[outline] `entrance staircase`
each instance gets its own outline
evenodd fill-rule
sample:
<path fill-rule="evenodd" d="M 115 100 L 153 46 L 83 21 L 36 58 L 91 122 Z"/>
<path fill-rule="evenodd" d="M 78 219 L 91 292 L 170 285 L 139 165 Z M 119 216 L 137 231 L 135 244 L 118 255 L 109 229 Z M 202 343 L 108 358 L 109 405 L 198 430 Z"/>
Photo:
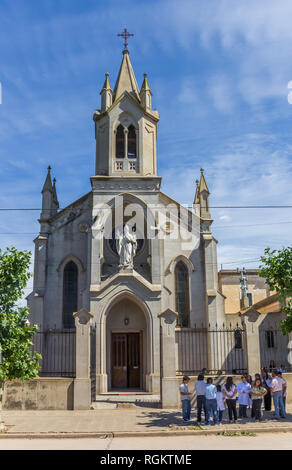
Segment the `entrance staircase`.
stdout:
<path fill-rule="evenodd" d="M 119 391 L 109 392 L 97 395 L 95 401 L 91 405 L 91 409 L 104 409 L 127 408 L 141 407 L 154 408 L 159 408 L 161 405 L 160 395 L 156 395 L 154 394 L 141 391 L 127 391 Z"/>

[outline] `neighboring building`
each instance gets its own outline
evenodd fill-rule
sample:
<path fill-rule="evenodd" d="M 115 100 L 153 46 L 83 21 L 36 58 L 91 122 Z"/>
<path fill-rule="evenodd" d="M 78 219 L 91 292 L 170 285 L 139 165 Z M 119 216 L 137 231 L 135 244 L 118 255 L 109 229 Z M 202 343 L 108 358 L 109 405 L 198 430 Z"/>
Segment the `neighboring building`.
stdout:
<path fill-rule="evenodd" d="M 240 273 L 235 269 L 221 269 L 218 274 L 219 291 L 225 296 L 225 314 L 235 314 L 239 312 L 241 308 L 241 294 Z M 257 269 L 246 269 L 247 284 L 248 288 L 247 293 L 249 304 L 250 306 L 270 296 L 270 292 L 269 288 L 265 282 L 265 279 L 260 277 Z"/>
<path fill-rule="evenodd" d="M 28 297 L 31 318 L 42 330 L 74 328 L 73 312 L 83 309 L 92 312 L 96 326 L 96 393 L 119 388 L 136 388 L 155 393 L 160 393 L 161 375 L 175 374 L 182 348 L 173 341 L 171 330 L 172 316 L 177 316 L 176 331 L 194 328 L 198 325 L 224 323 L 224 297 L 218 290 L 216 242 L 211 231 L 212 220 L 209 209 L 209 191 L 202 169 L 200 182 L 197 182 L 193 210 L 182 209 L 179 204 L 160 190 L 161 179 L 157 174 L 156 138 L 159 115 L 152 107 L 152 95 L 146 74 L 139 90 L 129 56 L 129 50 L 124 50 L 122 62 L 113 91 L 107 73 L 101 93 L 101 109 L 94 112 L 96 147 L 96 172 L 90 179 L 91 189 L 87 194 L 60 211 L 56 192 L 55 179 L 52 185 L 50 168 L 42 191 L 42 212 L 39 219 L 40 233 L 35 240 L 34 290 Z M 124 266 L 118 253 L 118 234 L 114 233 L 110 223 L 113 218 L 120 234 L 127 223 L 137 239 L 136 253 L 132 265 Z M 210 348 L 202 364 L 210 369 Z M 168 214 L 164 222 L 157 216 L 157 212 Z M 133 210 L 137 217 L 133 223 Z M 177 382 L 173 382 L 176 391 Z"/>
<path fill-rule="evenodd" d="M 292 368 L 292 364 L 288 361 L 289 349 L 288 344 L 291 339 L 291 335 L 283 335 L 280 326 L 280 321 L 284 318 L 284 314 L 281 311 L 281 305 L 277 294 L 273 294 L 258 301 L 251 306 L 240 310 L 240 316 L 248 318 L 248 320 L 253 326 L 253 332 L 256 332 L 256 336 L 254 340 L 259 346 L 259 350 L 260 366 L 271 370 L 276 368 L 291 372 Z"/>

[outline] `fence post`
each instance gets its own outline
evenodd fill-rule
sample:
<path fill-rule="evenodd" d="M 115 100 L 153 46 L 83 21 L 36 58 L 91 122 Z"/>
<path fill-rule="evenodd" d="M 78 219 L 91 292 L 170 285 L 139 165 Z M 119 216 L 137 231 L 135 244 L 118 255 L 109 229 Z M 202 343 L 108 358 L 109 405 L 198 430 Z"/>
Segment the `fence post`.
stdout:
<path fill-rule="evenodd" d="M 259 331 L 259 326 L 262 320 L 259 313 L 253 309 L 249 309 L 243 316 L 243 320 L 246 330 L 245 339 L 246 337 L 246 346 L 247 364 L 248 374 L 253 375 L 260 372 L 261 362 L 260 342 Z"/>
<path fill-rule="evenodd" d="M 160 339 L 161 343 L 161 362 L 162 366 L 161 381 L 161 398 L 162 408 L 178 408 L 178 383 L 176 375 L 176 362 L 174 357 L 175 345 L 175 329 L 177 321 L 177 316 L 178 314 L 170 309 L 160 313 L 159 315 L 161 322 L 161 335 Z"/>
<path fill-rule="evenodd" d="M 76 333 L 76 377 L 74 381 L 74 409 L 90 409 L 91 401 L 91 390 L 90 367 L 90 327 L 93 316 L 93 314 L 84 309 L 80 309 L 79 311 L 74 313 L 73 315 L 75 319 Z"/>

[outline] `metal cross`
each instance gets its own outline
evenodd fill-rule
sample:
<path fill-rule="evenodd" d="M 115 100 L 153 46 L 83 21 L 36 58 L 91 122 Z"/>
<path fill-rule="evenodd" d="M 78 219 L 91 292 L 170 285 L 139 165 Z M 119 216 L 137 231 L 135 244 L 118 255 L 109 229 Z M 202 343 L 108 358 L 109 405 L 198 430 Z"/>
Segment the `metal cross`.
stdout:
<path fill-rule="evenodd" d="M 125 38 L 124 39 L 124 48 L 127 49 L 128 44 L 127 39 L 132 36 L 134 36 L 134 34 L 128 32 L 126 28 L 124 28 L 123 32 L 121 34 L 117 34 L 117 36 Z"/>

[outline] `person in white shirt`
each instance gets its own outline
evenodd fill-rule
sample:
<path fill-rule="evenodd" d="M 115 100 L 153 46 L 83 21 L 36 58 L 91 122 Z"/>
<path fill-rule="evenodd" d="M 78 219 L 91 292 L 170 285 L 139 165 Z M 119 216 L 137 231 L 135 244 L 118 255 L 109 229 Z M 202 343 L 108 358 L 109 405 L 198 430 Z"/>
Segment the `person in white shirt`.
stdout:
<path fill-rule="evenodd" d="M 188 385 L 190 379 L 188 376 L 184 376 L 182 384 L 180 386 L 180 392 L 182 407 L 182 412 L 183 420 L 187 422 L 191 421 L 190 420 L 191 406 L 191 397 L 192 393 L 189 392 Z"/>
<path fill-rule="evenodd" d="M 204 380 L 204 375 L 202 374 L 198 374 L 198 379 L 195 383 L 195 389 L 197 400 L 197 422 L 200 424 L 201 420 L 202 408 L 204 411 L 205 419 L 205 423 L 207 421 L 206 416 L 206 399 L 205 395 L 206 387 L 207 384 Z"/>
<path fill-rule="evenodd" d="M 286 406 L 287 388 L 287 382 L 282 375 L 282 371 L 280 369 L 277 374 L 278 378 L 282 380 L 282 384 L 283 388 L 282 387 L 283 395 L 283 401 L 285 413 L 286 413 Z M 280 409 L 280 416 L 283 417 L 281 411 Z"/>
<path fill-rule="evenodd" d="M 238 398 L 239 408 L 239 418 L 247 418 L 247 406 L 249 405 L 249 401 L 250 399 L 249 394 L 251 390 L 251 385 L 247 382 L 247 378 L 246 376 L 242 376 L 241 378 L 241 382 L 237 385 Z"/>
<path fill-rule="evenodd" d="M 271 392 L 273 399 L 275 411 L 275 419 L 280 419 L 281 416 L 286 419 L 286 414 L 284 406 L 283 397 L 283 381 L 279 376 L 278 378 L 277 373 L 276 371 L 272 371 Z M 280 411 L 281 415 L 280 417 Z"/>
<path fill-rule="evenodd" d="M 219 424 L 222 424 L 224 409 L 225 411 L 225 406 L 223 394 L 221 387 L 221 385 L 217 385 L 217 392 L 216 396 L 217 404 L 218 416 L 218 420 Z"/>
<path fill-rule="evenodd" d="M 226 400 L 226 402 L 228 409 L 229 418 L 229 422 L 232 423 L 232 414 L 234 417 L 234 423 L 238 422 L 237 421 L 236 399 L 237 393 L 237 389 L 235 385 L 234 386 L 232 377 L 227 377 L 227 379 L 226 383 L 223 387 L 223 395 Z"/>

